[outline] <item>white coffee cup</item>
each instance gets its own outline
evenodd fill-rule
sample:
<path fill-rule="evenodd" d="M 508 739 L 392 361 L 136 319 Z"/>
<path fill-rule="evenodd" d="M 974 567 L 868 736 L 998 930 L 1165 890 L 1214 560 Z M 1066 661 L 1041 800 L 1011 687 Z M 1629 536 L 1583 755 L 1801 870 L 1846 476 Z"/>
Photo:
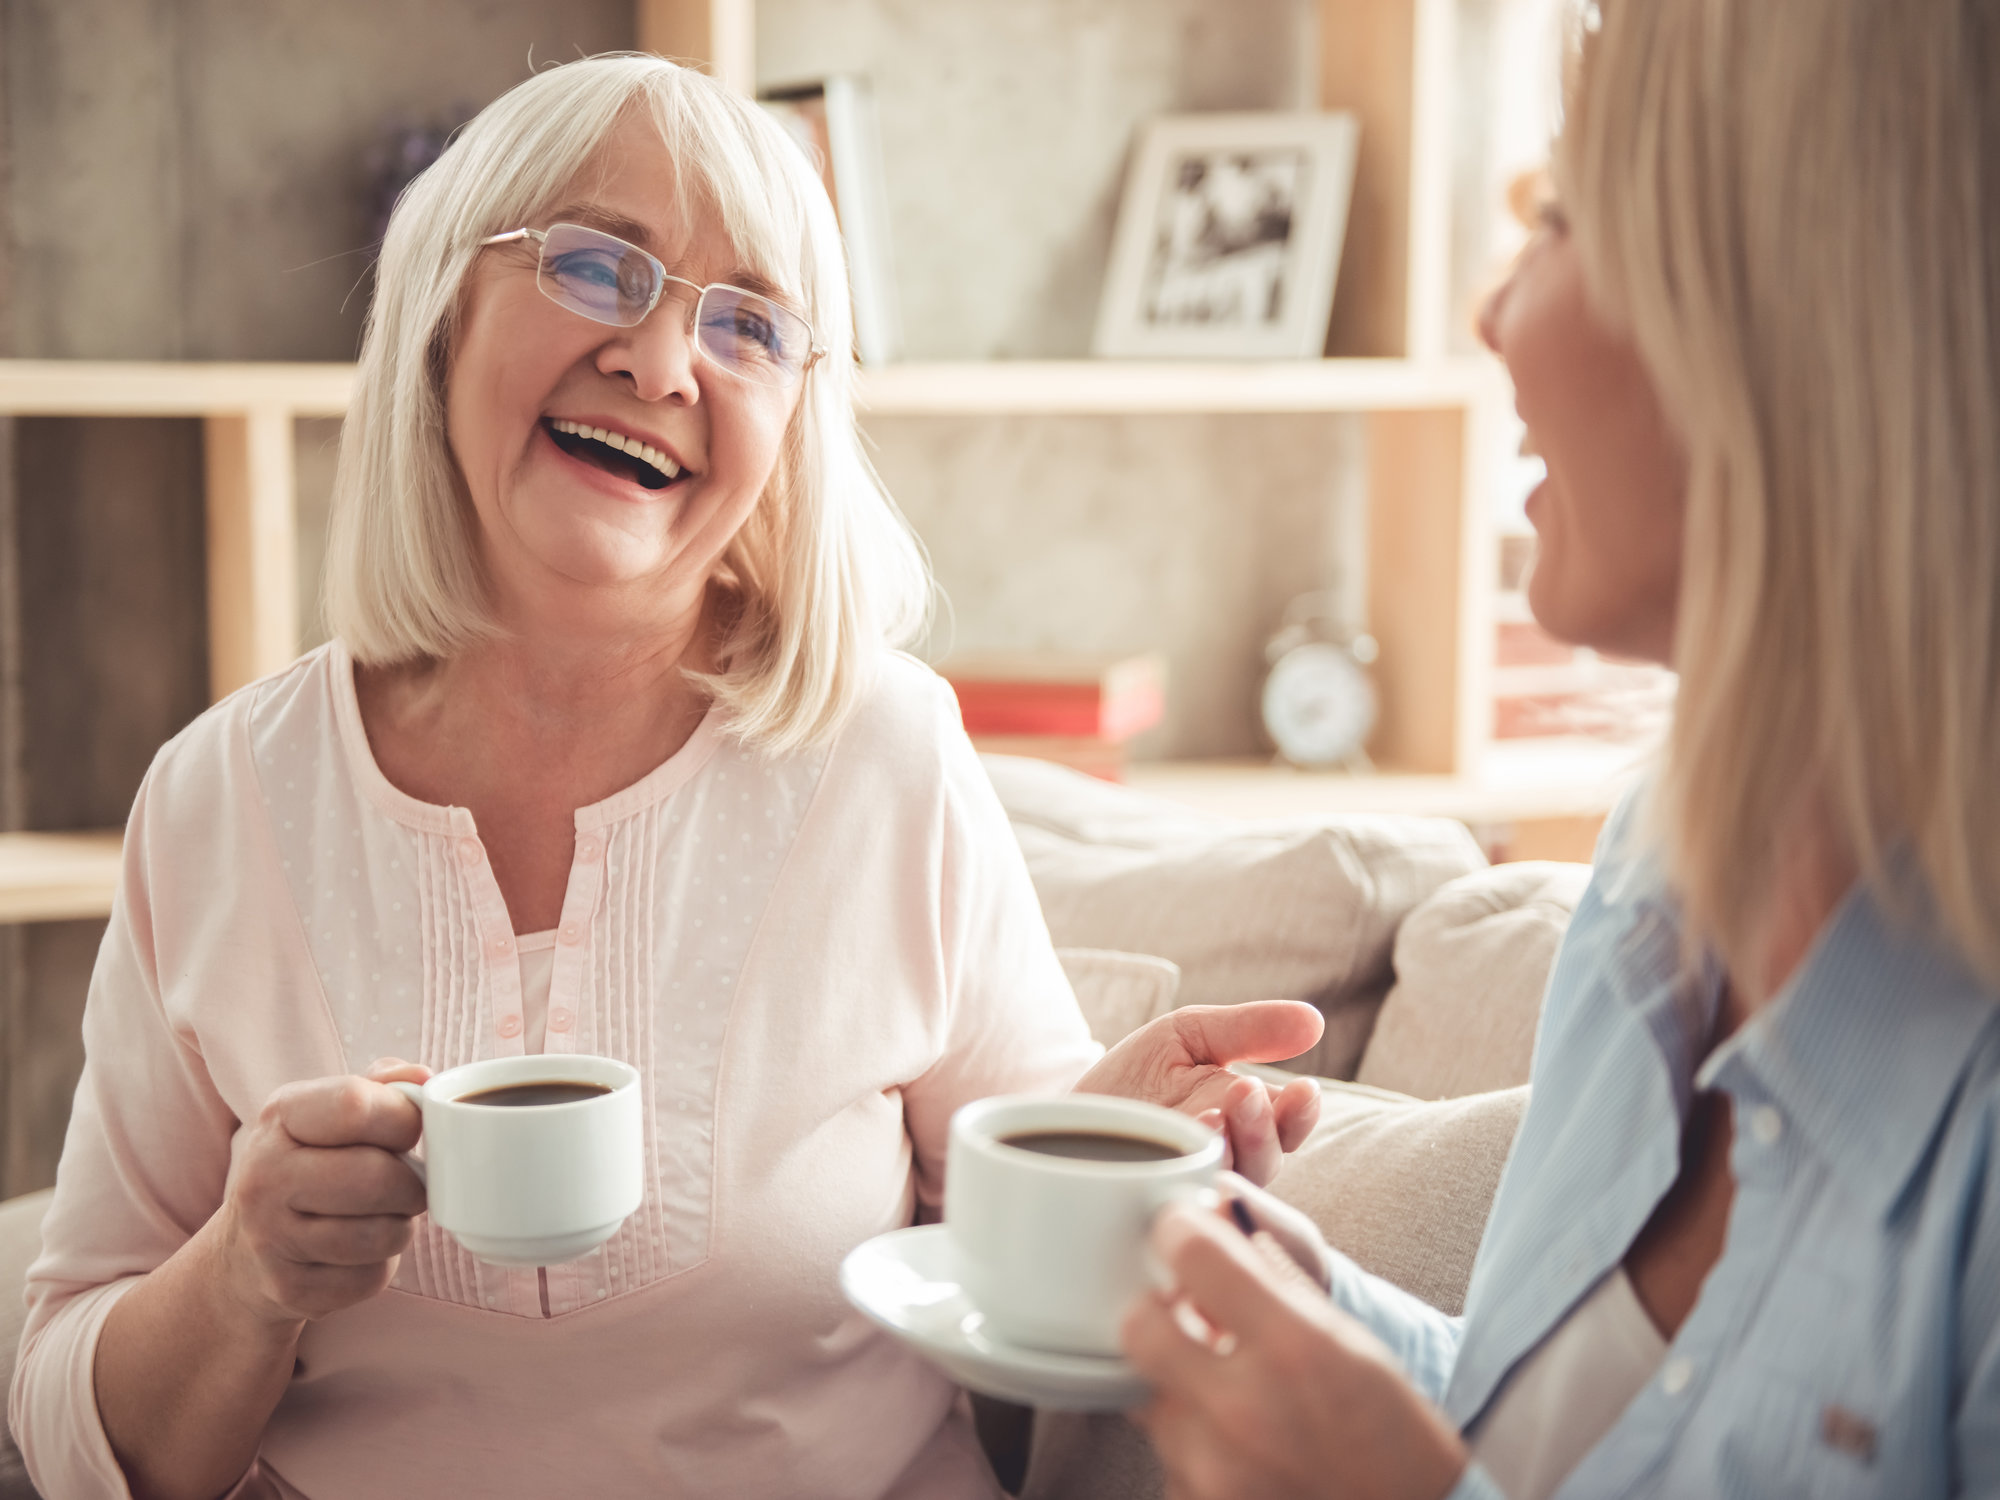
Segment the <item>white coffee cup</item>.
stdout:
<path fill-rule="evenodd" d="M 540 1054 L 478 1061 L 437 1074 L 421 1086 L 403 1081 L 390 1084 L 418 1105 L 423 1114 L 422 1157 L 403 1157 L 426 1183 L 429 1217 L 479 1259 L 502 1266 L 534 1267 L 574 1260 L 610 1238 L 643 1200 L 644 1182 L 640 1074 L 624 1062 L 590 1055 Z M 592 1083 L 608 1091 L 570 1102 L 512 1105 L 468 1102 L 468 1096 L 506 1087 L 549 1082 Z"/>
<path fill-rule="evenodd" d="M 1101 1095 L 992 1097 L 960 1108 L 950 1124 L 944 1219 L 957 1256 L 961 1284 L 994 1338 L 1041 1351 L 1117 1355 L 1119 1327 L 1130 1305 L 1149 1284 L 1148 1231 L 1158 1211 L 1211 1185 L 1223 1160 L 1223 1137 L 1190 1117 L 1152 1104 Z M 1007 1138 L 1044 1133 L 1101 1134 L 1155 1143 L 1176 1154 L 1147 1162 L 1078 1159 L 1008 1144 Z"/>

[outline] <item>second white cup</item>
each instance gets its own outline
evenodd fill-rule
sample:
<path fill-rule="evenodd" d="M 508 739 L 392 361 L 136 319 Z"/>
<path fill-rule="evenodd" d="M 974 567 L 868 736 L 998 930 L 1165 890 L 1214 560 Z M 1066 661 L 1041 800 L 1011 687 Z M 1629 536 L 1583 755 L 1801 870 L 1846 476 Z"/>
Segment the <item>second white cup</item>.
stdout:
<path fill-rule="evenodd" d="M 644 1162 L 640 1074 L 623 1061 L 588 1055 L 545 1054 L 483 1060 L 438 1073 L 421 1086 L 403 1081 L 391 1084 L 417 1104 L 423 1113 L 422 1158 L 404 1157 L 426 1182 L 430 1218 L 479 1259 L 502 1266 L 535 1267 L 576 1259 L 610 1238 L 644 1198 Z M 563 1102 L 538 1102 L 556 1085 Z"/>
<path fill-rule="evenodd" d="M 952 1117 L 947 1158 L 945 1219 L 965 1291 L 996 1338 L 1031 1349 L 1116 1356 L 1119 1327 L 1130 1304 L 1149 1285 L 1147 1238 L 1154 1215 L 1170 1203 L 1195 1196 L 1214 1181 L 1223 1157 L 1223 1138 L 1196 1120 L 1157 1105 L 1100 1095 L 1000 1096 L 964 1106 Z"/>

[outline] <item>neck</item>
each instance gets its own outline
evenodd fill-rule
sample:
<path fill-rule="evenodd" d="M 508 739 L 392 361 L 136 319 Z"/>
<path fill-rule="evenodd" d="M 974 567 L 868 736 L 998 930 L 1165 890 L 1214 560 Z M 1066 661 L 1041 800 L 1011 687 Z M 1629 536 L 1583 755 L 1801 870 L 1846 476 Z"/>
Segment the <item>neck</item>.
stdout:
<path fill-rule="evenodd" d="M 1751 973 L 1732 976 L 1724 1009 L 1737 1011 L 1733 1021 L 1727 1013 L 1718 1024 L 1722 1035 L 1773 1000 L 1794 975 L 1858 876 L 1857 862 L 1838 833 L 1821 797 L 1810 797 L 1795 818 L 1777 858 L 1770 890 L 1753 931 Z"/>

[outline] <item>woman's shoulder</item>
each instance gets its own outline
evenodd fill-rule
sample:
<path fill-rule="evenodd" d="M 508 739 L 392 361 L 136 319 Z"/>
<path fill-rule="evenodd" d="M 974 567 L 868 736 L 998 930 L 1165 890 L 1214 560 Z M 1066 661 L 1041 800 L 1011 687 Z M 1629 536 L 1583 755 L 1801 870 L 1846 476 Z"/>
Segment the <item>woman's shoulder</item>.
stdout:
<path fill-rule="evenodd" d="M 286 667 L 237 689 L 204 710 L 155 753 L 140 797 L 164 798 L 178 808 L 226 803 L 255 783 L 257 763 L 275 754 L 312 758 L 339 734 L 335 709 L 335 671 L 342 657 L 332 642 L 305 654 Z"/>
<path fill-rule="evenodd" d="M 947 683 L 928 666 L 907 652 L 882 651 L 854 708 L 841 727 L 837 741 L 840 753 L 910 772 L 928 768 L 937 774 L 956 762 L 976 760 L 963 729 L 956 699 Z"/>

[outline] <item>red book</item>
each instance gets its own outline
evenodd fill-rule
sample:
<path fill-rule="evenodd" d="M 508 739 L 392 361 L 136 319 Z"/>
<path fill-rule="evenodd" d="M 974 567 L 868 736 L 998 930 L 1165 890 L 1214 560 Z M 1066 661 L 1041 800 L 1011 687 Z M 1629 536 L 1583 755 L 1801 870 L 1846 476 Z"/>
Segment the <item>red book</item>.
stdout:
<path fill-rule="evenodd" d="M 1122 742 L 1159 722 L 1164 712 L 1166 670 L 1164 658 L 1154 653 L 1115 658 L 1028 654 L 965 656 L 946 662 L 938 669 L 955 690 L 967 732 L 975 736 L 1044 735 Z"/>

